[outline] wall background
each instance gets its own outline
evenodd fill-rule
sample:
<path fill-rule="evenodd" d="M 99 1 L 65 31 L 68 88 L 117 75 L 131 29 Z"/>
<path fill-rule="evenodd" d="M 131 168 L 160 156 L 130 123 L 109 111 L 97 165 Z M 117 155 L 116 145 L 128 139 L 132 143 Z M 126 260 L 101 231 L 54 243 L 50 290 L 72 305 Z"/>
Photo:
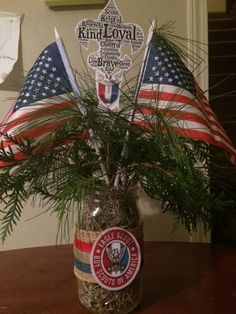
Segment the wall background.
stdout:
<path fill-rule="evenodd" d="M 92 9 L 84 8 L 51 9 L 46 6 L 43 0 L 12 0 L 10 1 L 0 0 L 0 10 L 21 13 L 23 16 L 22 21 L 19 59 L 14 68 L 13 72 L 2 86 L 0 84 L 0 120 L 5 116 L 15 98 L 19 89 L 23 82 L 25 71 L 29 70 L 42 50 L 50 43 L 54 41 L 54 27 L 56 27 L 61 35 L 64 41 L 72 66 L 79 71 L 83 68 L 79 44 L 74 34 L 75 27 L 80 20 L 86 18 L 96 19 L 100 13 L 101 7 Z M 115 0 L 123 16 L 125 22 L 131 22 L 136 23 L 141 26 L 147 35 L 151 20 L 156 19 L 158 25 L 171 21 L 175 21 L 175 33 L 183 37 L 187 37 L 187 3 L 195 0 L 128 0 Z M 21 222 L 16 227 L 11 237 L 8 238 L 4 245 L 0 244 L 0 250 L 4 250 L 17 248 L 48 245 L 55 244 L 57 229 L 57 221 L 55 217 L 50 217 L 50 213 L 42 215 L 34 219 L 27 221 L 29 219 L 43 211 L 37 203 L 33 208 L 31 201 L 24 208 Z M 182 241 L 189 241 L 190 239 L 186 231 L 180 228 L 177 232 L 172 233 L 172 216 L 160 214 L 159 215 L 144 218 L 145 236 L 145 240 Z M 199 240 L 205 240 L 204 237 Z"/>
<path fill-rule="evenodd" d="M 211 12 L 225 12 L 226 8 L 226 0 L 208 0 L 208 11 Z"/>

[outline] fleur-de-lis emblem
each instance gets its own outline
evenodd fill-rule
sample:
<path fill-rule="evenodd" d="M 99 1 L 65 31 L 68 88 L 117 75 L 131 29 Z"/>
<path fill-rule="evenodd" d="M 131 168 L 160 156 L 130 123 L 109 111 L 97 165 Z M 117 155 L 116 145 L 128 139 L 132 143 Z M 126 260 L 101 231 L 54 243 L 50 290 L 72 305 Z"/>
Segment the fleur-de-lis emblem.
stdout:
<path fill-rule="evenodd" d="M 107 78 L 111 78 L 113 73 L 117 70 L 122 71 L 126 71 L 131 67 L 132 63 L 130 58 L 126 53 L 121 58 L 121 48 L 123 44 L 131 44 L 131 53 L 136 53 L 141 48 L 144 37 L 144 33 L 140 26 L 132 23 L 123 23 L 123 19 L 114 0 L 110 0 L 103 10 L 101 12 L 97 20 L 87 19 L 80 21 L 75 30 L 77 38 L 79 39 L 81 45 L 87 49 L 90 41 L 94 40 L 98 43 L 99 47 L 98 51 L 90 53 L 87 61 L 89 66 L 95 70 L 99 70 L 107 74 Z"/>

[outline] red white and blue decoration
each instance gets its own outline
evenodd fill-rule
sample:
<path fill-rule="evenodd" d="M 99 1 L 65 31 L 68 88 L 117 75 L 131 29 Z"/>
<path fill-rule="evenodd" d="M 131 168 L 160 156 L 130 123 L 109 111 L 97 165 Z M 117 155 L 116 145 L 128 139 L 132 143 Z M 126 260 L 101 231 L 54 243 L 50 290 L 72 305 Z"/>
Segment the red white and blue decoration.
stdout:
<path fill-rule="evenodd" d="M 97 282 L 106 289 L 113 290 L 119 290 L 129 285 L 135 278 L 140 268 L 141 262 L 141 254 L 140 247 L 134 235 L 127 230 L 117 227 L 108 229 L 101 233 L 93 245 L 90 259 L 91 271 Z"/>
<path fill-rule="evenodd" d="M 118 111 L 119 107 L 120 90 L 121 82 L 122 84 L 123 73 L 124 72 L 120 71 L 113 75 L 113 79 L 112 81 L 106 78 L 106 75 L 102 72 L 98 70 L 96 72 L 96 82 L 97 94 L 99 101 L 99 103 L 103 105 L 102 106 L 106 108 L 114 111 Z"/>

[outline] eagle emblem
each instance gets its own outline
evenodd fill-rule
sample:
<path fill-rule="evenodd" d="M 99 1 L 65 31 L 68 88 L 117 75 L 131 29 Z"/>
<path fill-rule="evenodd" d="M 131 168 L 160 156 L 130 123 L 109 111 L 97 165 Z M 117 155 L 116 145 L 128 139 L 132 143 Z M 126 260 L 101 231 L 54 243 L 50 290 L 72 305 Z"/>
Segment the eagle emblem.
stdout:
<path fill-rule="evenodd" d="M 125 270 L 127 264 L 124 257 L 125 257 L 127 250 L 127 246 L 122 243 L 116 242 L 117 243 L 113 243 L 109 246 L 107 246 L 105 250 L 108 257 L 110 261 L 110 263 L 107 267 L 107 271 L 110 273 L 115 274 L 119 274 Z"/>

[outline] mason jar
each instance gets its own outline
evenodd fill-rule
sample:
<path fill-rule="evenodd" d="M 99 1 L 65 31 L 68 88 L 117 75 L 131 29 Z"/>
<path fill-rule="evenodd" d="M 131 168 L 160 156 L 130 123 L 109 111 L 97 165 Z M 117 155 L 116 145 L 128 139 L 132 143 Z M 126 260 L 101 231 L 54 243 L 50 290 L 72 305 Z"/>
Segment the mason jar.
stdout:
<path fill-rule="evenodd" d="M 74 244 L 74 255 L 75 259 L 74 272 L 76 276 L 79 300 L 84 307 L 94 313 L 109 313 L 113 314 L 120 313 L 129 313 L 135 309 L 140 302 L 142 294 L 142 262 L 143 238 L 142 225 L 136 205 L 134 194 L 118 190 L 108 191 L 98 191 L 96 190 L 89 193 L 85 196 L 81 205 L 80 214 L 76 228 L 76 232 Z"/>

